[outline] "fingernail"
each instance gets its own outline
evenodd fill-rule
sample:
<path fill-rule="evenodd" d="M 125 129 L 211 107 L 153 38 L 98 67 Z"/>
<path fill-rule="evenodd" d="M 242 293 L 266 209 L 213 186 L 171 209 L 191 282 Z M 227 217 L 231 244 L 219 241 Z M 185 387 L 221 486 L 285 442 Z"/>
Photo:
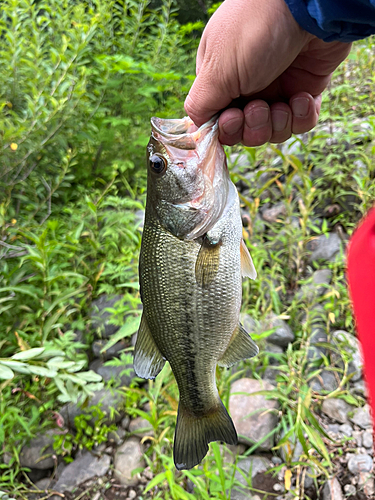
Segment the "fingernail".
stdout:
<path fill-rule="evenodd" d="M 269 107 L 257 107 L 246 114 L 246 122 L 247 126 L 253 130 L 258 129 L 266 125 L 269 119 Z"/>
<path fill-rule="evenodd" d="M 292 109 L 293 113 L 296 117 L 303 118 L 307 116 L 309 108 L 309 99 L 301 97 L 293 100 L 291 104 Z"/>
<path fill-rule="evenodd" d="M 284 111 L 280 110 L 274 110 L 272 113 L 272 122 L 273 130 L 277 132 L 282 131 L 284 130 L 287 124 L 288 120 L 288 113 Z"/>
<path fill-rule="evenodd" d="M 228 122 L 223 123 L 222 128 L 226 135 L 232 136 L 238 133 L 241 129 L 243 125 L 243 121 L 236 118 L 231 119 L 227 121 Z"/>

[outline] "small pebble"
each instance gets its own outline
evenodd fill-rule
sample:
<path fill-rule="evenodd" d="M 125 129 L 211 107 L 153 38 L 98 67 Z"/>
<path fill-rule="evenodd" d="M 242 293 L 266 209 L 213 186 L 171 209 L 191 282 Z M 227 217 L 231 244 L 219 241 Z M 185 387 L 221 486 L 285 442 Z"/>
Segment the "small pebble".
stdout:
<path fill-rule="evenodd" d="M 356 455 L 351 455 L 351 456 L 348 461 L 348 467 L 349 471 L 353 474 L 357 474 L 361 472 L 370 472 L 372 468 L 373 464 L 373 460 L 372 459 L 369 455 L 365 454 L 360 454 Z"/>
<path fill-rule="evenodd" d="M 372 448 L 373 446 L 373 434 L 370 430 L 364 432 L 362 438 L 363 446 L 366 448 Z"/>
<path fill-rule="evenodd" d="M 128 499 L 132 500 L 132 499 L 136 498 L 136 492 L 132 489 L 130 489 L 128 493 Z"/>
<path fill-rule="evenodd" d="M 271 459 L 271 461 L 276 465 L 278 465 L 282 463 L 282 459 L 280 457 L 274 456 Z"/>
<path fill-rule="evenodd" d="M 284 489 L 282 485 L 278 483 L 275 483 L 273 486 L 274 491 L 282 491 Z"/>
<path fill-rule="evenodd" d="M 98 492 L 96 492 L 94 496 L 93 495 L 92 500 L 99 500 L 101 493 L 99 490 Z"/>
<path fill-rule="evenodd" d="M 356 489 L 354 485 L 350 484 L 346 484 L 344 487 L 344 489 L 345 493 L 349 496 L 355 495 L 356 493 Z"/>
<path fill-rule="evenodd" d="M 339 428 L 341 433 L 348 437 L 351 437 L 352 435 L 353 430 L 350 424 L 341 424 Z"/>
<path fill-rule="evenodd" d="M 358 447 L 361 447 L 362 445 L 362 432 L 360 431 L 353 431 L 352 436 Z"/>

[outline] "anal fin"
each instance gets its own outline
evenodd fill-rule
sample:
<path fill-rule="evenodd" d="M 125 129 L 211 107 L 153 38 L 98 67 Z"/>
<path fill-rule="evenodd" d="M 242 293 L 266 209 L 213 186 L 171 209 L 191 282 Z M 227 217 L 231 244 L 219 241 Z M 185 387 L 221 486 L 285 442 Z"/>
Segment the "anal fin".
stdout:
<path fill-rule="evenodd" d="M 259 353 L 259 349 L 250 336 L 243 327 L 240 323 L 236 329 L 233 334 L 229 344 L 226 350 L 223 355 L 218 361 L 218 365 L 227 368 L 244 359 L 251 358 Z"/>
<path fill-rule="evenodd" d="M 134 360 L 133 362 L 136 375 L 142 378 L 149 379 L 154 379 L 162 369 L 165 363 L 165 358 L 163 357 L 155 343 L 150 330 L 144 312 L 142 316 L 135 347 L 134 354 Z"/>
<path fill-rule="evenodd" d="M 242 276 L 245 277 L 249 277 L 249 278 L 254 280 L 257 276 L 257 275 L 251 256 L 247 247 L 243 239 L 241 241 L 240 251 L 241 259 L 241 266 Z"/>

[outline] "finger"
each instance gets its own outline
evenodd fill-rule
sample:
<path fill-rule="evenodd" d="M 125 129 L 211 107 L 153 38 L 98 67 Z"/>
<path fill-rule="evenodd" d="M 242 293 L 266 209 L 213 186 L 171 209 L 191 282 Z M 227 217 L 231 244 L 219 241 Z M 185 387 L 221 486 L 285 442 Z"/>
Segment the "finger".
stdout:
<path fill-rule="evenodd" d="M 290 107 L 286 103 L 282 103 L 278 103 L 272 104 L 270 108 L 271 112 L 272 131 L 272 135 L 270 141 L 272 143 L 280 143 L 285 141 L 291 136 L 292 132 L 292 111 Z"/>
<path fill-rule="evenodd" d="M 272 135 L 272 128 L 270 108 L 266 102 L 261 100 L 254 100 L 247 104 L 244 109 L 244 114 L 245 118 L 242 141 L 245 146 L 252 147 L 261 145 L 269 141 Z"/>
<path fill-rule="evenodd" d="M 292 123 L 292 133 L 297 134 L 305 133 L 315 127 L 318 121 L 321 101 L 321 97 L 317 96 L 315 99 L 309 94 L 305 92 L 300 92 L 292 97 L 290 100 L 290 106 L 293 114 Z"/>
<path fill-rule="evenodd" d="M 230 146 L 234 145 L 241 142 L 242 138 L 244 123 L 244 115 L 243 111 L 238 108 L 231 108 L 226 110 L 220 115 L 219 120 L 219 139 L 221 143 Z"/>

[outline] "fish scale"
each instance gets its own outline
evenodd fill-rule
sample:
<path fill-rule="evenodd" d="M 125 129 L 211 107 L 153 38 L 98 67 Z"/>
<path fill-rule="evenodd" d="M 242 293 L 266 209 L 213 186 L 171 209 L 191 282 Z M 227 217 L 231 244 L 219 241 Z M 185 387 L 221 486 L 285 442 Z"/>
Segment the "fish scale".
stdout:
<path fill-rule="evenodd" d="M 148 147 L 149 161 L 146 212 L 140 259 L 141 296 L 144 308 L 134 353 L 134 369 L 140 377 L 155 378 L 167 360 L 176 379 L 180 395 L 179 407 L 175 434 L 174 453 L 175 464 L 178 469 L 188 469 L 199 463 L 208 451 L 208 442 L 218 440 L 233 444 L 237 443 L 237 436 L 233 423 L 220 399 L 215 382 L 216 365 L 229 366 L 258 352 L 257 347 L 239 323 L 242 289 L 242 274 L 255 278 L 255 270 L 243 240 L 238 194 L 229 177 L 224 153 L 218 141 L 218 129 L 215 120 L 201 127 L 197 132 L 181 133 L 184 128 L 180 123 L 173 129 L 174 120 L 153 119 L 153 132 Z M 178 137 L 168 133 L 168 128 L 179 131 Z M 188 119 L 183 120 L 189 130 L 194 129 Z M 177 199 L 181 190 L 181 202 Z"/>

